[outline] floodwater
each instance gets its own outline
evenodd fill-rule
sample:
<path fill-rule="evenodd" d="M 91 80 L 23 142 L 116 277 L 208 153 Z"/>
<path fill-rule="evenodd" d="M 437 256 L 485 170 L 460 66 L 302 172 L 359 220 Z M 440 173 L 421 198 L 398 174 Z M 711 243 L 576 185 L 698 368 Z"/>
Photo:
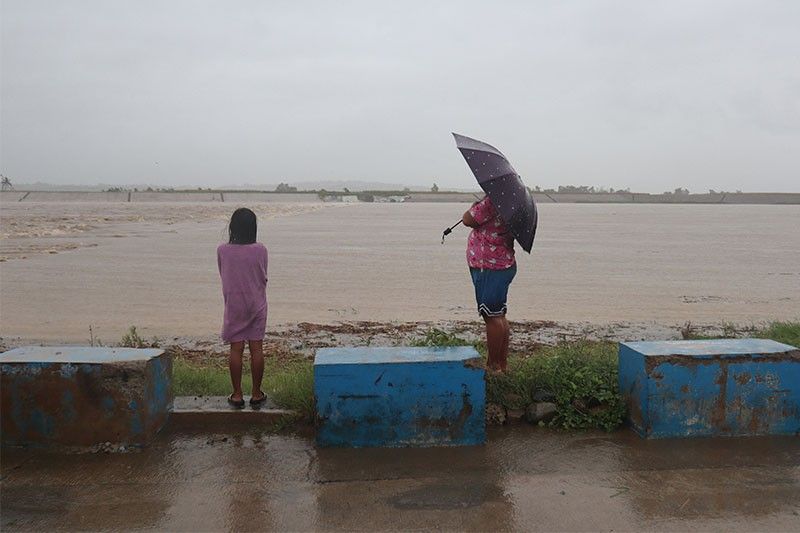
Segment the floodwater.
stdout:
<path fill-rule="evenodd" d="M 250 434 L 162 434 L 153 445 L 138 453 L 65 455 L 3 448 L 0 529 L 5 530 L 161 530 L 165 531 L 268 530 L 293 531 L 329 530 L 592 531 L 800 531 L 800 440 L 796 437 L 765 437 L 647 441 L 626 430 L 610 433 L 559 432 L 526 426 L 494 428 L 485 447 L 422 449 L 319 449 L 304 437 Z"/>
<path fill-rule="evenodd" d="M 635 321 L 671 324 L 730 321 L 738 324 L 800 318 L 800 206 L 728 205 L 541 204 L 540 227 L 532 256 L 518 250 L 519 271 L 508 296 L 511 320 L 547 320 L 604 324 Z M 0 273 L 1 337 L 45 341 L 88 342 L 90 325 L 95 338 L 114 343 L 133 324 L 146 336 L 208 335 L 220 330 L 222 305 L 214 248 L 224 237 L 225 220 L 234 204 L 53 204 L 15 203 L 3 205 Z M 269 325 L 303 322 L 475 320 L 472 288 L 463 257 L 467 231 L 458 227 L 442 246 L 441 231 L 459 218 L 466 204 L 364 204 L 331 206 L 327 204 L 253 204 L 261 220 L 259 237 L 270 247 Z"/>

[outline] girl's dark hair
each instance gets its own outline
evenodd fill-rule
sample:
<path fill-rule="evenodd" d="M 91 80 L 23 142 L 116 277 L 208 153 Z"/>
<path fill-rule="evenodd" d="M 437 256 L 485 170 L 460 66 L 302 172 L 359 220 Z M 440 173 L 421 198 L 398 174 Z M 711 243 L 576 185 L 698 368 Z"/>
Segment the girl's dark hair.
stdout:
<path fill-rule="evenodd" d="M 257 228 L 257 222 L 255 213 L 251 210 L 247 208 L 237 208 L 234 212 L 231 218 L 229 226 L 229 244 L 250 244 L 256 242 Z"/>

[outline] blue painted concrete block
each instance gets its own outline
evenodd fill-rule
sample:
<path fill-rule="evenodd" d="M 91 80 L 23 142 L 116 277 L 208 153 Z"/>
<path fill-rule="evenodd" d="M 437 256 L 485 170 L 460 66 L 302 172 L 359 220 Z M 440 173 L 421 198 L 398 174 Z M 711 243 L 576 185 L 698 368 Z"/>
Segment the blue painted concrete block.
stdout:
<path fill-rule="evenodd" d="M 0 354 L 0 405 L 3 445 L 47 445 L 86 446 L 105 442 L 140 445 L 150 441 L 166 422 L 172 406 L 172 363 L 169 355 L 158 349 L 143 349 L 69 346 L 61 347 L 45 347 L 32 346 L 19 348 Z"/>
<path fill-rule="evenodd" d="M 316 441 L 323 446 L 374 447 L 478 445 L 485 443 L 485 373 L 479 354 L 471 347 L 426 348 L 422 347 L 400 347 L 396 348 L 329 348 L 317 350 L 314 367 L 316 408 L 319 424 Z"/>
<path fill-rule="evenodd" d="M 619 386 L 629 408 L 629 422 L 641 436 L 657 438 L 669 437 L 800 434 L 800 350 L 792 346 L 765 339 L 725 339 L 721 340 L 639 342 L 621 343 L 619 349 Z"/>

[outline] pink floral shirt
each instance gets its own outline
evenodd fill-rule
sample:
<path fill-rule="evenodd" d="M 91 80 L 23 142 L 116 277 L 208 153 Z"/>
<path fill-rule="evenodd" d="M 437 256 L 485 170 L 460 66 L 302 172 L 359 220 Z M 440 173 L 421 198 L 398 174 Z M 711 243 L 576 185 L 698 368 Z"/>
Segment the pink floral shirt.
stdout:
<path fill-rule="evenodd" d="M 515 254 L 513 246 L 513 237 L 505 224 L 496 211 L 488 196 L 474 205 L 469 211 L 473 218 L 480 226 L 472 230 L 468 238 L 467 251 L 467 261 L 470 268 L 485 268 L 493 270 L 501 270 L 515 266 Z"/>

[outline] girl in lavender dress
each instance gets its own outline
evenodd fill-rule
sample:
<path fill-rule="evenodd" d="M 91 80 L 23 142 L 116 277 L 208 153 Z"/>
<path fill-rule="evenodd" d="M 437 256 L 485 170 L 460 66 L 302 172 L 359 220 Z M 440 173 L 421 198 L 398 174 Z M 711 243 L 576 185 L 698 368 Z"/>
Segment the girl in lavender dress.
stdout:
<path fill-rule="evenodd" d="M 267 314 L 267 304 L 266 293 L 268 256 L 266 247 L 256 241 L 257 227 L 256 215 L 248 208 L 239 208 L 232 215 L 229 226 L 229 242 L 219 245 L 217 249 L 217 258 L 224 300 L 224 312 L 222 338 L 230 347 L 229 369 L 234 392 L 227 398 L 229 403 L 238 408 L 243 408 L 245 403 L 241 386 L 242 370 L 242 359 L 246 341 L 251 355 L 252 391 L 250 404 L 256 407 L 266 400 L 261 388 L 264 366 L 263 343 Z"/>

